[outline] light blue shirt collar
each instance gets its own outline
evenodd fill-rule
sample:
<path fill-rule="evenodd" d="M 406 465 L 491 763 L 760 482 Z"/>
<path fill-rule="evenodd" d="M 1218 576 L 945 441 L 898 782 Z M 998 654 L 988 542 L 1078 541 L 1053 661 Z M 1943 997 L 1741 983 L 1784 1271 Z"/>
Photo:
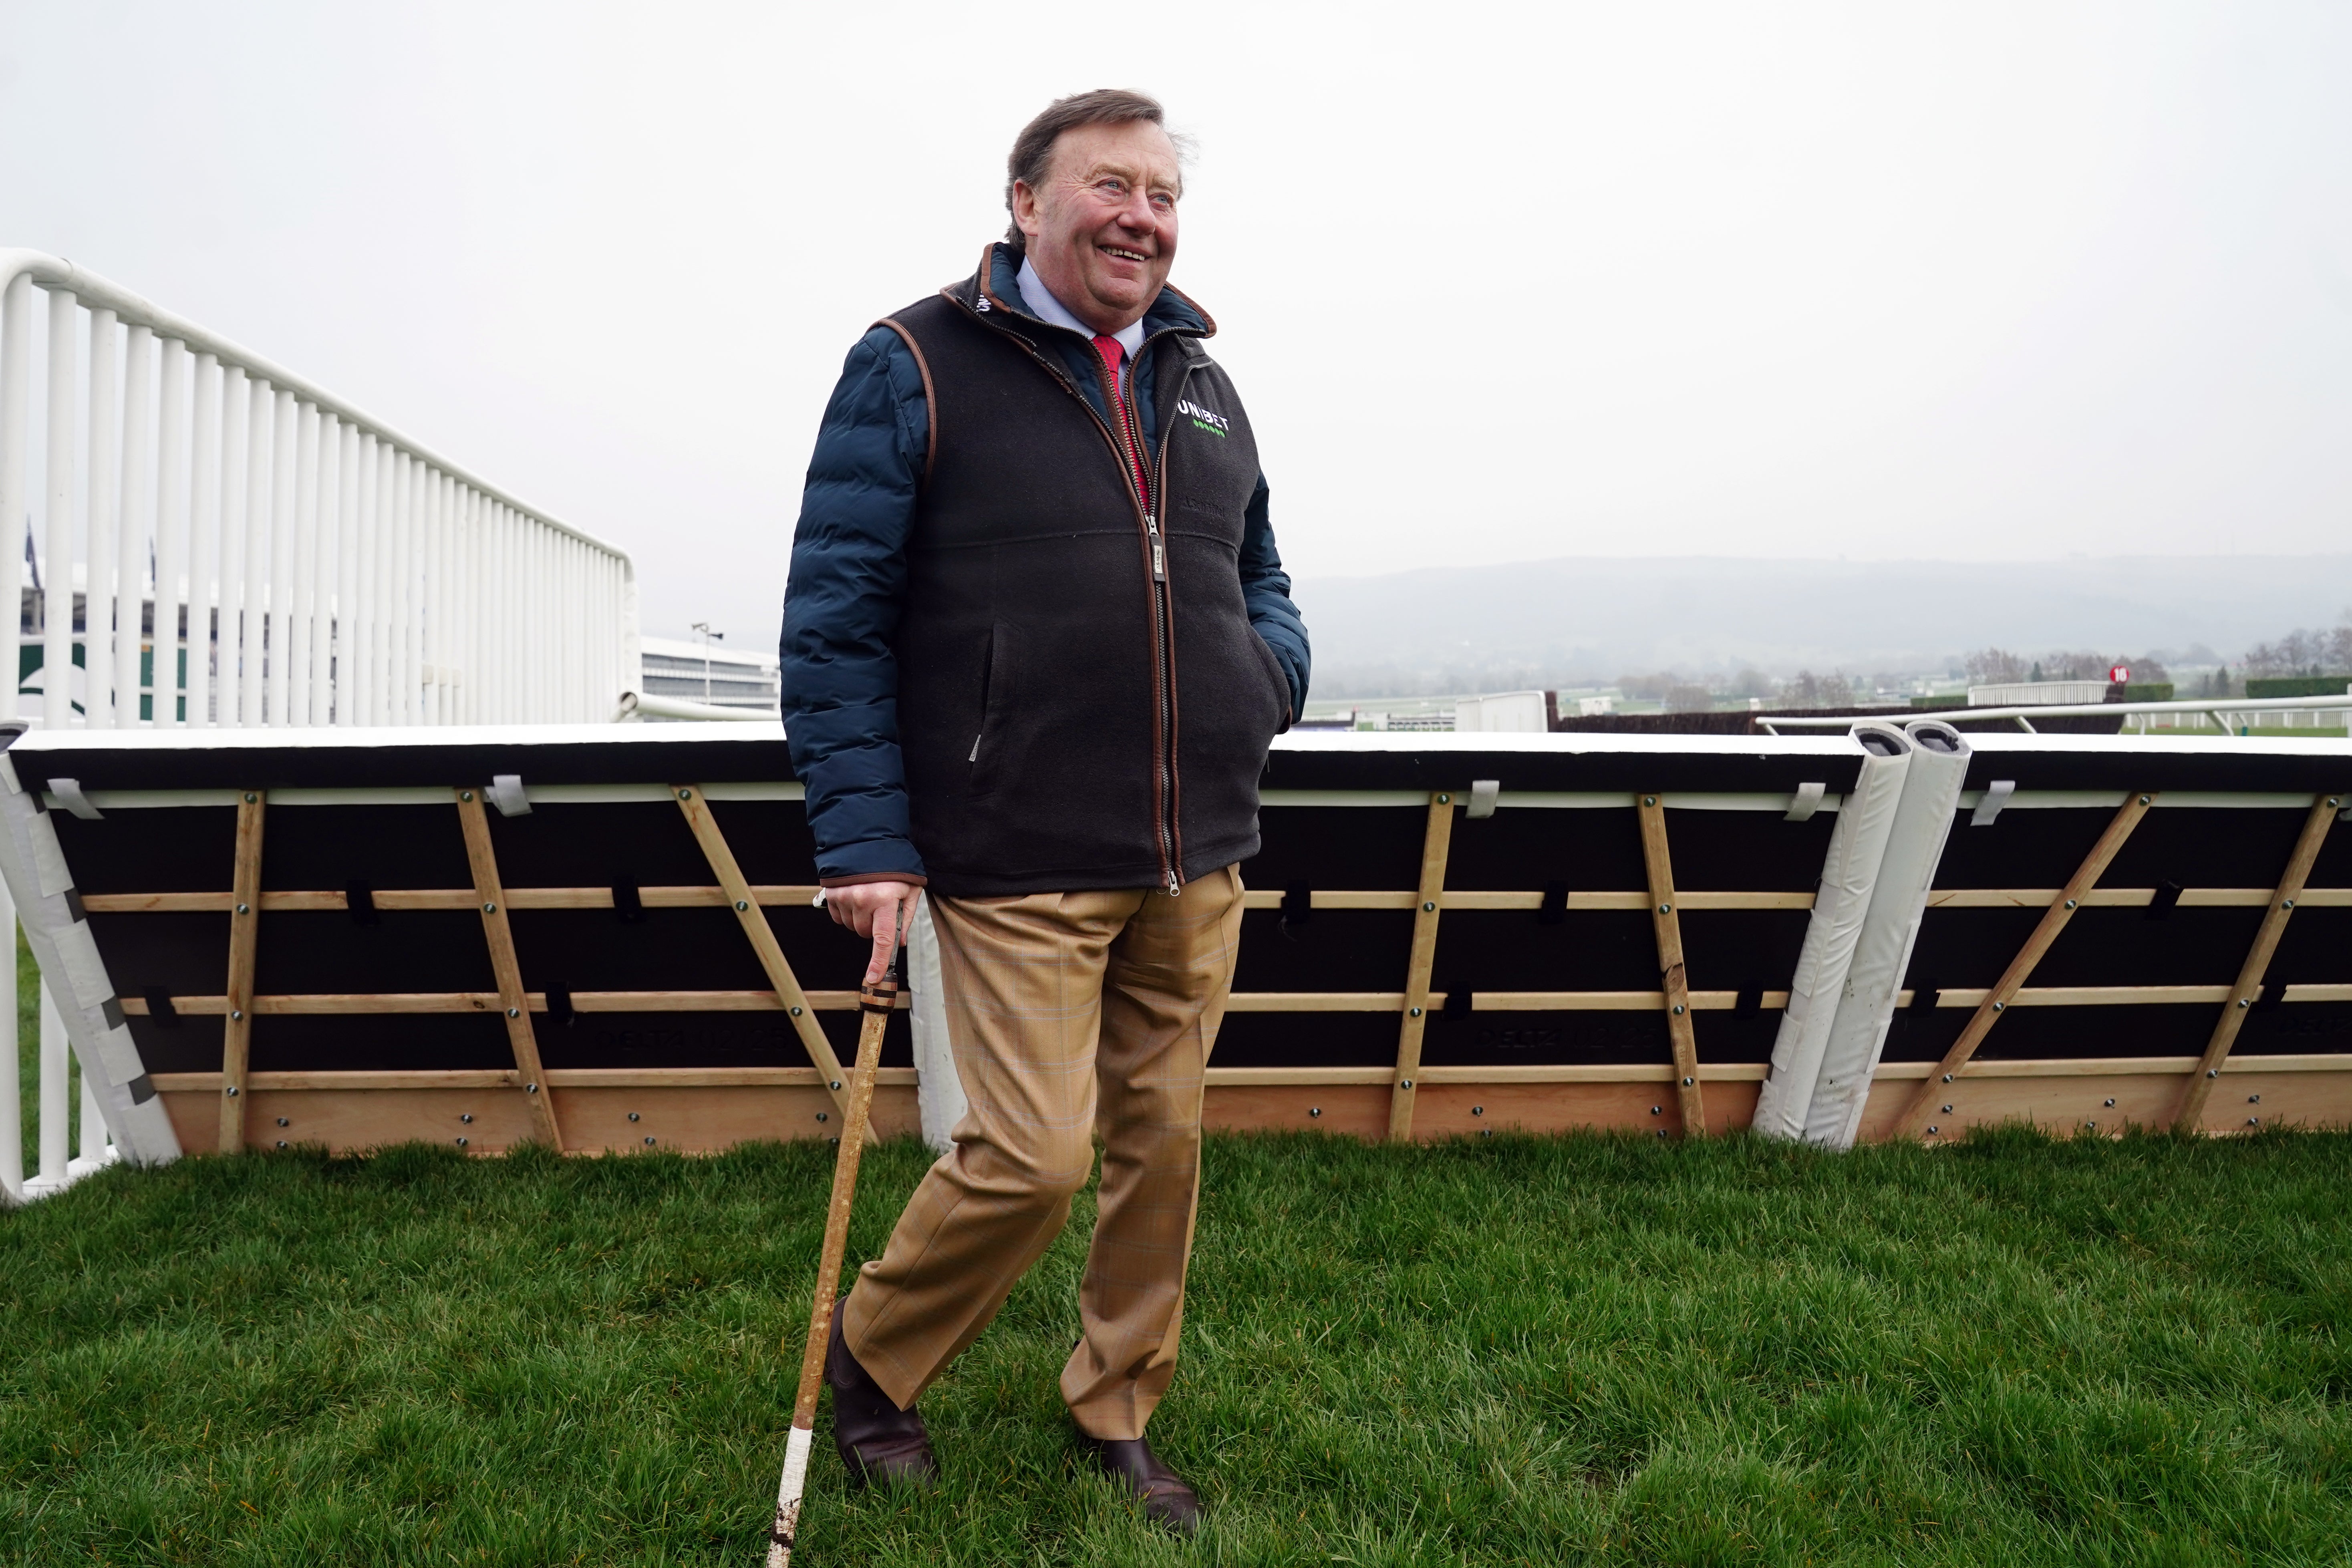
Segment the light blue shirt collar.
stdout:
<path fill-rule="evenodd" d="M 1045 286 L 1025 254 L 1016 279 L 1024 303 L 1033 314 L 1048 323 L 1072 330 L 1091 340 L 1097 333 L 1067 310 Z M 1146 332 L 1141 320 L 1111 335 L 1122 346 L 1122 369 L 1140 346 Z"/>

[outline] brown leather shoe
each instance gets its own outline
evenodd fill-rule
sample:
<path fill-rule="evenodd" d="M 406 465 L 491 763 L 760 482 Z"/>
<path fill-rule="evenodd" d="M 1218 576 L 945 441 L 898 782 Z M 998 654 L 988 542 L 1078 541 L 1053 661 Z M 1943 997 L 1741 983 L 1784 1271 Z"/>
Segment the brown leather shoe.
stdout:
<path fill-rule="evenodd" d="M 1160 1459 L 1143 1438 L 1122 1440 L 1095 1438 L 1080 1431 L 1080 1445 L 1089 1451 L 1105 1472 L 1126 1488 L 1139 1502 L 1148 1519 L 1176 1535 L 1189 1537 L 1197 1531 L 1203 1510 L 1195 1491 Z"/>
<path fill-rule="evenodd" d="M 915 1408 L 900 1409 L 846 1348 L 844 1326 L 845 1297 L 834 1304 L 824 1377 L 833 1390 L 833 1438 L 854 1486 L 907 1484 L 925 1489 L 936 1484 L 940 1473 L 923 1422 Z"/>

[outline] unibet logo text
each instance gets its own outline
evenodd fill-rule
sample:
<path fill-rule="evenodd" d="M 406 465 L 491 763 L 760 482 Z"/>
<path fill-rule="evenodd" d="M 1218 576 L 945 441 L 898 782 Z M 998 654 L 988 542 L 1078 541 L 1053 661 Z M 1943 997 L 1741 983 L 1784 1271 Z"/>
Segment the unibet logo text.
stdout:
<path fill-rule="evenodd" d="M 1189 416 L 1198 428 L 1222 437 L 1228 435 L 1229 422 L 1225 416 L 1204 408 L 1188 400 L 1181 400 L 1178 406 L 1180 414 Z"/>

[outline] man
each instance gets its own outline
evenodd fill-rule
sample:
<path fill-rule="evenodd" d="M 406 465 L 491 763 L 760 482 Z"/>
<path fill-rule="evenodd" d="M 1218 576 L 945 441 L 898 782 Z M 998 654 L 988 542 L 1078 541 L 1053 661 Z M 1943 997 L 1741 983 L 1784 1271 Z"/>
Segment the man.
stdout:
<path fill-rule="evenodd" d="M 970 1111 L 835 1314 L 829 1361 L 836 1445 L 853 1479 L 929 1482 L 938 1472 L 916 1399 L 984 1327 L 1057 1234 L 1104 1142 L 1098 1214 L 1061 1391 L 1084 1445 L 1160 1524 L 1189 1533 L 1200 1514 L 1196 1494 L 1151 1453 L 1143 1432 L 1174 1371 L 1196 1194 L 1202 1072 L 1229 992 L 1243 902 L 1236 864 L 1257 851 L 1256 786 L 1270 742 L 1304 704 L 1310 651 L 1267 525 L 1267 489 L 1239 396 L 1202 345 L 1214 323 L 1165 281 L 1177 247 L 1181 161 L 1155 100 L 1102 89 L 1055 101 L 1020 133 L 1008 162 L 1009 231 L 968 279 L 879 322 L 853 350 L 824 417 L 796 531 L 782 643 L 783 714 L 834 919 L 873 939 L 873 979 L 926 886 L 940 948 L 949 1034 Z"/>

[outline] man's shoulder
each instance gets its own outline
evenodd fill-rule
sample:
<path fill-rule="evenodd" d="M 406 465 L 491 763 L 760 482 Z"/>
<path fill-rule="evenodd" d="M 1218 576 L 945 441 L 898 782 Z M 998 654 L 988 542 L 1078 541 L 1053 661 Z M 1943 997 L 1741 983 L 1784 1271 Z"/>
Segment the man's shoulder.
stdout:
<path fill-rule="evenodd" d="M 946 290 L 940 290 L 927 295 L 878 319 L 876 323 L 877 330 L 890 331 L 894 328 L 918 332 L 936 329 L 941 325 L 968 319 L 966 309 L 950 300 Z"/>

